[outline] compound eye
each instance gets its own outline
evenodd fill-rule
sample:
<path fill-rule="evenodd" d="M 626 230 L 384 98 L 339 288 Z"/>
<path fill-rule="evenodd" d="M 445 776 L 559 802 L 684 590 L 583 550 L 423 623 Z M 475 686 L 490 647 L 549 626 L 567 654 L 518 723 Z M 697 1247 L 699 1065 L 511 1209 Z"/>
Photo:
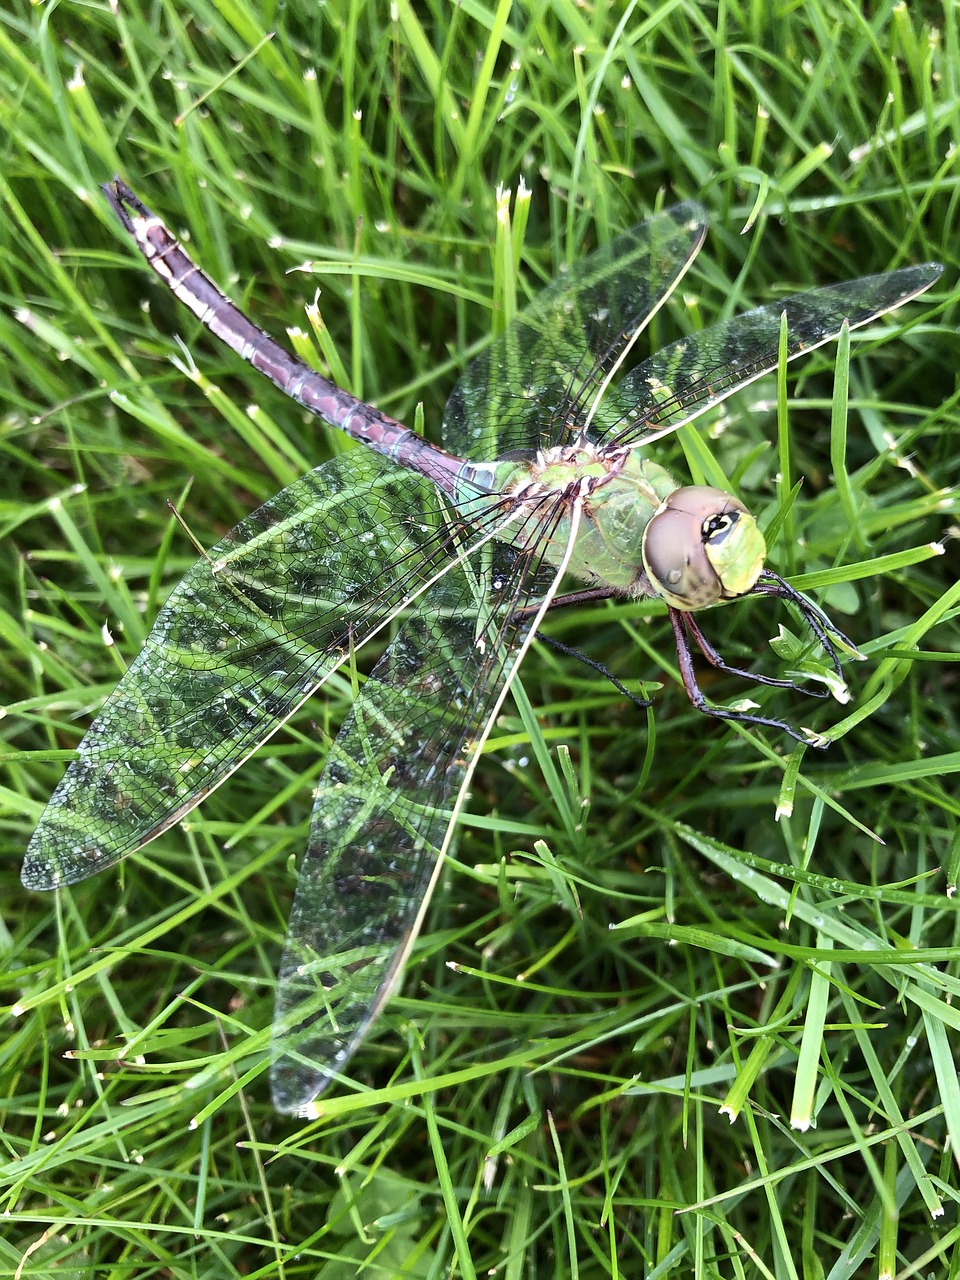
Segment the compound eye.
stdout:
<path fill-rule="evenodd" d="M 749 512 L 736 498 L 715 488 L 704 486 L 685 486 L 671 492 L 647 524 L 644 534 L 642 551 L 644 568 L 651 587 L 673 608 L 690 611 L 746 593 L 753 585 L 762 568 L 765 549 L 762 536 Z"/>
<path fill-rule="evenodd" d="M 674 607 L 686 610 L 701 608 L 721 598 L 722 586 L 706 552 L 709 530 L 717 520 L 716 503 L 705 509 L 700 502 L 687 501 L 688 493 L 682 488 L 670 495 L 648 523 L 643 538 L 643 561 L 648 578 L 658 594 Z"/>

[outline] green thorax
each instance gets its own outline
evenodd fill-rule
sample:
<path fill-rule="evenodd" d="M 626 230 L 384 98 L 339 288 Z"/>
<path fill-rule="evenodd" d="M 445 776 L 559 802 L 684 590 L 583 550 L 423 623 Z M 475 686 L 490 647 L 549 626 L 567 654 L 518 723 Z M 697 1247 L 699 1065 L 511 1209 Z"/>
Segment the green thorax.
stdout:
<path fill-rule="evenodd" d="M 618 592 L 631 593 L 643 572 L 642 545 L 645 528 L 665 497 L 677 487 L 675 479 L 662 467 L 633 451 L 620 456 L 614 465 L 588 447 L 582 450 L 554 450 L 534 463 L 506 460 L 485 467 L 477 466 L 464 473 L 479 480 L 495 493 L 515 498 L 514 517 L 505 527 L 501 539 L 516 546 L 527 546 L 532 527 L 542 533 L 541 521 L 529 516 L 556 511 L 557 518 L 551 521 L 552 533 L 541 550 L 548 563 L 559 564 L 565 553 L 570 529 L 570 507 L 579 482 L 588 479 L 576 542 L 568 570 L 580 579 L 608 586 Z M 465 499 L 460 505 L 464 515 L 470 515 L 476 500 Z"/>
<path fill-rule="evenodd" d="M 546 562 L 559 566 L 567 553 L 574 504 L 579 502 L 581 519 L 567 569 L 574 577 L 624 595 L 659 595 L 675 608 L 690 610 L 747 593 L 762 570 L 766 546 L 753 517 L 737 499 L 722 491 L 702 486 L 679 487 L 669 471 L 636 451 L 602 451 L 587 441 L 577 448 L 556 448 L 538 455 L 534 461 L 509 459 L 487 464 L 466 464 L 461 474 L 463 489 L 458 504 L 463 515 L 473 520 L 489 508 L 489 499 L 477 495 L 477 487 L 495 497 L 505 519 L 499 539 L 520 548 L 536 548 Z"/>

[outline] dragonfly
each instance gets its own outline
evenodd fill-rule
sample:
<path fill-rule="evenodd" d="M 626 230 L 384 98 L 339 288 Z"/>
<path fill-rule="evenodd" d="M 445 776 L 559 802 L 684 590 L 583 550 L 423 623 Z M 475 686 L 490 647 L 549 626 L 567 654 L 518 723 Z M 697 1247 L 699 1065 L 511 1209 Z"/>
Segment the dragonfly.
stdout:
<path fill-rule="evenodd" d="M 37 891 L 73 884 L 118 862 L 176 824 L 255 752 L 364 644 L 387 630 L 389 642 L 363 683 L 329 752 L 318 785 L 277 981 L 270 1059 L 272 1102 L 285 1115 L 316 1116 L 320 1095 L 345 1067 L 399 981 L 452 843 L 476 763 L 525 656 L 566 581 L 580 584 L 575 599 L 659 598 L 670 617 L 682 681 L 694 706 L 713 717 L 766 727 L 818 747 L 825 739 L 782 720 L 708 702 L 697 681 L 692 648 L 723 673 L 782 688 L 799 688 L 793 680 L 749 672 L 724 661 L 694 615 L 712 604 L 758 595 L 778 598 L 797 611 L 839 676 L 841 635 L 824 611 L 765 566 L 766 546 L 755 518 L 735 496 L 709 486 L 679 484 L 648 448 L 779 365 L 798 357 L 850 328 L 862 326 L 930 288 L 942 270 L 931 262 L 789 296 L 683 337 L 624 370 L 636 342 L 682 279 L 706 237 L 706 212 L 691 200 L 663 209 L 580 260 L 552 283 L 464 370 L 445 407 L 442 448 L 339 387 L 291 354 L 244 315 L 194 262 L 161 220 L 118 178 L 102 188 L 118 219 L 158 277 L 212 333 L 303 407 L 368 447 L 342 452 L 285 488 L 204 554 L 169 595 L 141 651 L 97 714 L 42 815 L 25 855 L 22 882 Z"/>

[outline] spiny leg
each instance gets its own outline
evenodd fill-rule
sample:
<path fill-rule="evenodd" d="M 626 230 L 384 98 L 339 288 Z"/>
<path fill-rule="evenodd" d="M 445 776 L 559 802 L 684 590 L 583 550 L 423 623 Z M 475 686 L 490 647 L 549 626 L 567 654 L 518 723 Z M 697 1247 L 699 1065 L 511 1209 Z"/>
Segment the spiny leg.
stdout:
<path fill-rule="evenodd" d="M 644 699 L 627 689 L 604 664 L 590 658 L 581 651 L 540 632 L 537 638 L 557 651 L 575 659 L 594 670 L 608 681 L 623 695 L 639 707 L 645 709 L 652 705 L 652 699 Z M 557 596 L 551 603 L 550 612 L 560 608 L 612 598 L 615 593 L 609 588 L 593 588 Z M 529 605 L 515 611 L 510 618 L 511 623 L 523 623 L 526 616 L 532 616 L 537 609 L 538 605 Z"/>
<path fill-rule="evenodd" d="M 558 596 L 551 602 L 550 613 L 562 608 L 588 603 L 594 603 L 610 599 L 616 598 L 617 594 L 611 587 L 596 587 L 562 594 Z M 525 615 L 533 616 L 537 611 L 539 605 L 533 604 L 517 610 L 511 617 L 511 621 L 522 621 Z"/>
<path fill-rule="evenodd" d="M 748 712 L 722 708 L 711 705 L 698 685 L 683 612 L 670 607 L 669 614 L 674 633 L 679 667 L 684 687 L 691 702 L 699 711 L 716 718 L 778 729 L 802 744 L 824 748 L 827 742 L 809 730 L 802 729 L 798 731 L 783 721 L 755 715 Z"/>
<path fill-rule="evenodd" d="M 765 569 L 750 593 L 783 599 L 794 606 L 827 655 L 838 678 L 843 680 L 839 654 L 828 633 L 832 632 L 857 658 L 864 658 L 856 646 L 835 624 L 826 612 L 769 569 Z"/>
<path fill-rule="evenodd" d="M 575 659 L 597 672 L 613 685 L 619 692 L 639 707 L 644 709 L 649 707 L 653 704 L 653 700 L 643 698 L 627 689 L 613 674 L 606 666 L 599 662 L 590 658 L 581 651 L 569 646 L 541 632 L 536 638 L 559 652 Z"/>
<path fill-rule="evenodd" d="M 686 628 L 689 628 L 706 660 L 716 669 L 761 684 L 794 689 L 813 697 L 825 697 L 825 693 L 817 689 L 809 689 L 794 682 L 755 674 L 726 663 L 688 612 L 667 608 L 675 638 L 679 666 L 685 689 L 693 705 L 702 712 L 716 718 L 760 725 L 781 730 L 802 744 L 825 748 L 829 743 L 809 729 L 795 730 L 786 722 L 745 712 L 715 707 L 709 703 L 698 684 Z M 795 606 L 827 654 L 836 673 L 842 679 L 838 653 L 827 633 L 827 627 L 856 654 L 856 647 L 834 624 L 825 612 L 770 570 L 764 570 L 765 581 L 758 582 L 749 594 L 769 595 L 786 600 Z M 599 586 L 555 597 L 551 609 L 577 604 L 593 603 L 616 595 L 611 589 Z M 515 611 L 512 620 L 520 622 L 529 608 Z M 612 678 L 600 664 L 587 663 Z M 636 702 L 636 697 L 617 685 L 629 697 Z M 574 657 L 583 657 L 576 650 L 570 650 Z M 549 641 L 559 648 L 564 648 L 557 642 Z"/>
<path fill-rule="evenodd" d="M 687 630 L 693 638 L 707 662 L 718 671 L 743 678 L 752 682 L 769 686 L 793 689 L 805 695 L 821 698 L 828 696 L 827 691 L 802 685 L 788 679 L 781 679 L 751 672 L 727 663 L 707 638 L 692 614 L 683 611 L 682 620 Z"/>

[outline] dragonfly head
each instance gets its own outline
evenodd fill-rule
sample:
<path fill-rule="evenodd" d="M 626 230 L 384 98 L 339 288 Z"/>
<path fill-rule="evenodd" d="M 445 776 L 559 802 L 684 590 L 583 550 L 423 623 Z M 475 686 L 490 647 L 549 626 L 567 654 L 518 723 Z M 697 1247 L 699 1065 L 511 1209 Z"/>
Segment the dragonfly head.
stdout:
<path fill-rule="evenodd" d="M 737 499 L 721 490 L 705 486 L 686 486 L 671 492 L 649 521 L 644 532 L 642 553 L 644 568 L 654 590 L 672 607 L 690 612 L 721 600 L 736 598 L 750 591 L 762 570 L 766 552 L 765 542 L 752 514 Z"/>

